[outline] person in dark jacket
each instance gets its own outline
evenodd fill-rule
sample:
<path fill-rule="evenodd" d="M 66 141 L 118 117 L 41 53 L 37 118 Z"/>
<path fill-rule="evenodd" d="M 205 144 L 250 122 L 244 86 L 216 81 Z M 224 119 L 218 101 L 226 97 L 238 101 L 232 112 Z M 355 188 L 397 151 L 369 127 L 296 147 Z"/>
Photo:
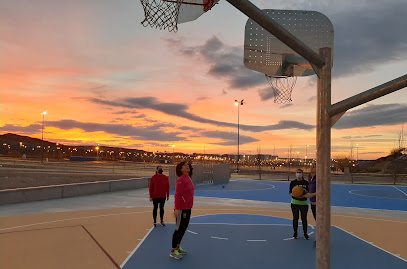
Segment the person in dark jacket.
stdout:
<path fill-rule="evenodd" d="M 309 186 L 309 193 L 306 194 L 305 197 L 310 199 L 311 208 L 314 219 L 316 222 L 316 167 L 312 165 L 311 170 L 308 178 Z M 316 245 L 316 241 L 314 241 L 314 248 Z"/>
<path fill-rule="evenodd" d="M 293 238 L 296 239 L 298 238 L 298 227 L 299 215 L 301 214 L 302 225 L 304 234 L 304 238 L 308 240 L 309 238 L 307 231 L 308 225 L 307 221 L 308 205 L 307 197 L 303 196 L 309 191 L 308 185 L 309 187 L 308 181 L 304 180 L 303 176 L 303 172 L 301 169 L 297 169 L 296 174 L 296 179 L 290 182 L 289 192 L 292 197 L 291 203 L 291 207 L 293 216 L 293 227 L 294 231 Z M 301 186 L 304 190 L 304 194 L 300 197 L 294 197 L 292 194 L 292 189 L 297 186 Z"/>
<path fill-rule="evenodd" d="M 188 227 L 191 215 L 191 210 L 193 206 L 194 196 L 194 186 L 190 177 L 190 168 L 189 164 L 185 162 L 180 162 L 176 167 L 176 173 L 179 177 L 176 182 L 176 186 L 174 198 L 174 215 L 176 219 L 176 226 L 175 230 L 173 234 L 172 243 L 172 249 L 170 253 L 170 257 L 177 259 L 182 259 L 187 253 L 180 245 L 183 237 Z"/>
<path fill-rule="evenodd" d="M 161 166 L 157 166 L 156 173 L 150 180 L 149 189 L 150 199 L 153 203 L 153 224 L 155 228 L 157 225 L 157 221 L 156 223 L 158 206 L 159 204 L 160 210 L 160 215 L 161 225 L 165 227 L 164 218 L 164 205 L 166 200 L 169 201 L 169 181 L 168 177 L 163 174 L 163 170 Z"/>

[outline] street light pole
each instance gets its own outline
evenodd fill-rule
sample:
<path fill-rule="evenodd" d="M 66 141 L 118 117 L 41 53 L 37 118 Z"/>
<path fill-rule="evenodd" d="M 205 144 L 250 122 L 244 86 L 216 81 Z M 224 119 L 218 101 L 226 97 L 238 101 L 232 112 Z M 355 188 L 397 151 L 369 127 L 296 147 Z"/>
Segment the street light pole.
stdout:
<path fill-rule="evenodd" d="M 239 173 L 239 165 L 240 155 L 239 151 L 240 137 L 240 109 L 239 109 L 241 105 L 243 105 L 244 100 L 243 99 L 239 102 L 238 100 L 235 100 L 235 104 L 238 108 L 238 137 L 237 158 L 237 168 L 236 172 Z"/>
<path fill-rule="evenodd" d="M 172 147 L 173 149 L 173 164 L 175 164 L 175 160 L 174 151 L 175 146 L 173 141 Z"/>
<path fill-rule="evenodd" d="M 41 163 L 43 163 L 44 147 L 44 131 L 45 115 L 47 114 L 47 110 L 44 110 L 42 113 L 43 117 L 42 128 L 42 141 L 41 150 L 42 148 L 41 153 Z"/>

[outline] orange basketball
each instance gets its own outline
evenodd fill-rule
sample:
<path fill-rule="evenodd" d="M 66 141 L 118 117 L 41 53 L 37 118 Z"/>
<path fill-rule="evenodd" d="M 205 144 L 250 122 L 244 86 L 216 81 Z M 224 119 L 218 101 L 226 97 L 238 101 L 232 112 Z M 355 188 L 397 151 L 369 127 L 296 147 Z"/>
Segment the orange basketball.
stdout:
<path fill-rule="evenodd" d="M 303 196 L 304 192 L 304 189 L 300 186 L 295 186 L 292 190 L 292 196 L 296 198 L 301 198 L 299 197 Z"/>

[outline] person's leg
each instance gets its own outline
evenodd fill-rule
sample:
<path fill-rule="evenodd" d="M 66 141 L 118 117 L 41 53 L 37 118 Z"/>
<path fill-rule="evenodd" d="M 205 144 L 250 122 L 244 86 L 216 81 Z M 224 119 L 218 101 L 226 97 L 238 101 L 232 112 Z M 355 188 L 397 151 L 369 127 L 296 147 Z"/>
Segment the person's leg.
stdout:
<path fill-rule="evenodd" d="M 186 231 L 190 221 L 191 211 L 191 209 L 186 209 L 188 210 L 182 210 L 181 221 L 179 230 L 180 236 L 179 241 L 177 245 L 177 248 L 178 250 L 181 255 L 186 255 L 187 253 L 182 247 L 181 249 L 181 244 L 180 246 L 183 237 Z"/>
<path fill-rule="evenodd" d="M 311 204 L 311 208 L 314 219 L 316 222 L 316 205 L 315 204 Z"/>
<path fill-rule="evenodd" d="M 303 228 L 304 236 L 307 240 L 309 238 L 307 232 L 308 225 L 307 221 L 307 217 L 308 209 L 309 208 L 308 205 L 301 205 L 300 208 L 302 224 Z"/>
<path fill-rule="evenodd" d="M 157 212 L 159 200 L 157 198 L 153 198 L 153 216 L 154 224 L 156 224 Z"/>
<path fill-rule="evenodd" d="M 160 216 L 161 224 L 164 224 L 164 212 L 165 198 L 160 198 L 159 204 L 160 208 Z"/>
<path fill-rule="evenodd" d="M 294 233 L 293 237 L 296 238 L 298 234 L 298 224 L 299 214 L 299 210 L 298 206 L 299 205 L 291 204 L 291 208 L 293 216 L 293 227 Z"/>
<path fill-rule="evenodd" d="M 181 217 L 179 216 L 180 217 L 176 217 L 176 221 L 175 223 L 176 225 L 175 230 L 173 234 L 172 241 L 172 251 L 171 249 L 170 257 L 174 258 L 175 259 L 181 259 L 184 257 L 178 252 L 179 244 L 180 240 L 181 242 L 181 233 L 180 235 L 179 229 L 181 221 Z M 182 212 L 181 210 L 181 214 L 182 216 Z"/>

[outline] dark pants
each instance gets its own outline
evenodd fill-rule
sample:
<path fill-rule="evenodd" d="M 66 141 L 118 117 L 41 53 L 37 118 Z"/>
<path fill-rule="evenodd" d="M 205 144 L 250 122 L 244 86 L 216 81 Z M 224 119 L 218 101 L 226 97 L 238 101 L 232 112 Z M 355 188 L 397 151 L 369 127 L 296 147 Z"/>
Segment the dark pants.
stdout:
<path fill-rule="evenodd" d="M 303 229 L 304 234 L 307 234 L 307 228 L 308 224 L 307 221 L 308 205 L 301 205 L 291 204 L 291 206 L 293 217 L 293 228 L 295 233 L 297 234 L 298 232 L 298 225 L 299 215 L 301 212 L 301 217 Z"/>
<path fill-rule="evenodd" d="M 154 205 L 153 212 L 153 218 L 155 224 L 156 222 L 157 214 L 158 204 L 160 207 L 160 216 L 161 222 L 163 221 L 164 213 L 164 206 L 166 198 L 153 198 L 153 207 Z"/>
<path fill-rule="evenodd" d="M 314 220 L 316 220 L 316 205 L 311 204 L 311 208 L 313 216 L 314 216 Z"/>
<path fill-rule="evenodd" d="M 176 248 L 180 244 L 189 224 L 190 219 L 191 215 L 191 209 L 183 209 L 185 210 L 181 210 L 180 215 L 181 216 L 176 218 L 176 228 L 173 234 L 172 243 L 172 248 Z"/>

